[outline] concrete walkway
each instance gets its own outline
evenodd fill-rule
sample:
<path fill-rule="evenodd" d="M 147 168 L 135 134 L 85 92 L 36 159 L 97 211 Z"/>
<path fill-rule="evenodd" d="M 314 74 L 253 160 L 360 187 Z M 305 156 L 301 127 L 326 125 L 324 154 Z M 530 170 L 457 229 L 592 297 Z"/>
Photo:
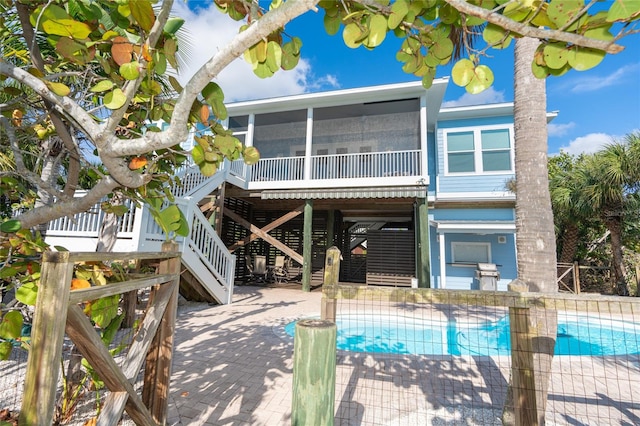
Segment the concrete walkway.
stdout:
<path fill-rule="evenodd" d="M 282 326 L 291 320 L 306 316 L 319 315 L 321 292 L 304 293 L 298 284 L 288 288 L 236 287 L 234 293 L 234 303 L 230 305 L 211 306 L 189 303 L 181 304 L 176 327 L 174 360 L 170 396 L 168 425 L 277 425 L 290 424 L 293 340 L 282 332 Z"/>

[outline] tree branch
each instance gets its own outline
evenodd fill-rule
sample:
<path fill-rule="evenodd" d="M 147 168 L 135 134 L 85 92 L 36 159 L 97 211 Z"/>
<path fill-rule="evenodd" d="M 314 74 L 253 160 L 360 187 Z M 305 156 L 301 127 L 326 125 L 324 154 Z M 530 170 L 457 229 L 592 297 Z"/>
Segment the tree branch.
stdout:
<path fill-rule="evenodd" d="M 486 21 L 497 25 L 507 30 L 512 31 L 521 35 L 542 40 L 551 39 L 564 42 L 583 47 L 598 49 L 610 54 L 615 54 L 621 52 L 624 48 L 623 46 L 616 44 L 612 41 L 604 41 L 558 30 L 545 29 L 524 25 L 507 17 L 468 3 L 464 0 L 443 0 L 449 4 L 460 12 L 486 20 Z"/>
<path fill-rule="evenodd" d="M 118 182 L 108 176 L 99 181 L 87 194 L 83 196 L 62 201 L 57 200 L 50 206 L 43 206 L 37 209 L 30 210 L 16 217 L 20 222 L 23 228 L 30 228 L 42 223 L 46 223 L 57 218 L 68 216 L 87 211 L 88 210 L 119 186 Z"/>

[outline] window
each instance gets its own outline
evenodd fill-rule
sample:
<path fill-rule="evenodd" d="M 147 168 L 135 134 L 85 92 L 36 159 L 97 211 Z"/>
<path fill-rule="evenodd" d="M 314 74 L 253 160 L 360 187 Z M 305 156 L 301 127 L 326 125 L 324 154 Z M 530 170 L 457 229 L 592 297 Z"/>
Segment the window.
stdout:
<path fill-rule="evenodd" d="M 445 163 L 446 173 L 466 173 L 509 172 L 513 171 L 512 162 L 512 142 L 511 137 L 512 133 L 510 128 L 484 128 L 482 129 L 466 130 L 462 131 L 456 130 L 445 131 L 445 148 L 446 152 Z"/>
<path fill-rule="evenodd" d="M 452 242 L 451 250 L 452 252 L 452 263 L 457 264 L 463 264 L 471 266 L 474 266 L 478 263 L 491 263 L 491 247 L 490 243 Z"/>

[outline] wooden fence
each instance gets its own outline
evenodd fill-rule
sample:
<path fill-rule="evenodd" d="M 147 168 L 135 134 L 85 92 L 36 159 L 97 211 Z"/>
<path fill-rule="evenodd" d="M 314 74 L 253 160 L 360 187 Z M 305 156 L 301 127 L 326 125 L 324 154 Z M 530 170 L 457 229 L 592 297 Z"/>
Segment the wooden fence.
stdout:
<path fill-rule="evenodd" d="M 340 305 L 344 304 L 343 312 L 352 315 L 362 309 L 367 309 L 375 315 L 380 315 L 390 307 L 404 307 L 408 312 L 417 310 L 419 306 L 431 307 L 435 310 L 450 309 L 455 306 L 467 306 L 469 312 L 486 307 L 507 310 L 510 325 L 512 396 L 516 425 L 534 425 L 541 424 L 539 418 L 544 419 L 545 411 L 545 403 L 535 396 L 541 392 L 539 378 L 541 374 L 550 374 L 539 371 L 539 364 L 534 359 L 536 344 L 543 336 L 538 329 L 541 319 L 548 313 L 554 317 L 558 311 L 568 311 L 618 317 L 634 320 L 640 313 L 640 300 L 634 298 L 583 294 L 579 296 L 570 294 L 554 293 L 548 294 L 510 291 L 506 292 L 492 291 L 463 291 L 436 289 L 415 289 L 356 286 L 331 284 L 324 286 L 321 313 L 322 320 L 335 321 L 341 310 Z M 367 377 L 376 373 L 360 373 Z"/>
<path fill-rule="evenodd" d="M 169 385 L 179 282 L 180 256 L 175 243 L 164 243 L 162 252 L 146 253 L 94 253 L 48 252 L 43 255 L 42 272 L 32 329 L 32 342 L 27 363 L 23 401 L 18 424 L 45 426 L 52 424 L 64 336 L 65 332 L 104 383 L 109 391 L 97 421 L 99 425 L 117 425 L 125 409 L 136 425 L 156 425 L 165 423 L 167 414 Z M 125 361 L 119 367 L 79 304 L 105 297 L 128 293 L 151 287 L 151 291 L 145 315 L 127 353 Z M 75 264 L 79 262 L 111 261 L 156 260 L 160 262 L 156 274 L 121 282 L 70 291 Z M 142 395 L 138 395 L 132 385 L 144 365 L 144 380 Z"/>

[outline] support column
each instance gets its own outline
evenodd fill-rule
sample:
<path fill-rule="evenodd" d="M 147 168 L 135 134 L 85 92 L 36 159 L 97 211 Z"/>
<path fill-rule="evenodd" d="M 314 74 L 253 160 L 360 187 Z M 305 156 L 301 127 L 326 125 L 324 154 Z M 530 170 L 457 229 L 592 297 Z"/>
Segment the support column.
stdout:
<path fill-rule="evenodd" d="M 313 211 L 313 199 L 305 200 L 303 234 L 303 261 L 302 284 L 302 291 L 309 292 L 311 288 L 312 260 L 312 233 Z"/>
<path fill-rule="evenodd" d="M 428 209 L 427 198 L 417 198 L 416 220 L 417 228 L 418 232 L 416 236 L 418 240 L 417 245 L 418 251 L 416 255 L 418 274 L 418 286 L 421 288 L 430 288 L 430 254 L 429 231 Z"/>
<path fill-rule="evenodd" d="M 327 243 L 326 247 L 327 249 L 333 246 L 334 246 L 335 232 L 334 228 L 335 224 L 335 209 L 334 211 L 333 209 L 328 211 L 327 220 Z"/>

